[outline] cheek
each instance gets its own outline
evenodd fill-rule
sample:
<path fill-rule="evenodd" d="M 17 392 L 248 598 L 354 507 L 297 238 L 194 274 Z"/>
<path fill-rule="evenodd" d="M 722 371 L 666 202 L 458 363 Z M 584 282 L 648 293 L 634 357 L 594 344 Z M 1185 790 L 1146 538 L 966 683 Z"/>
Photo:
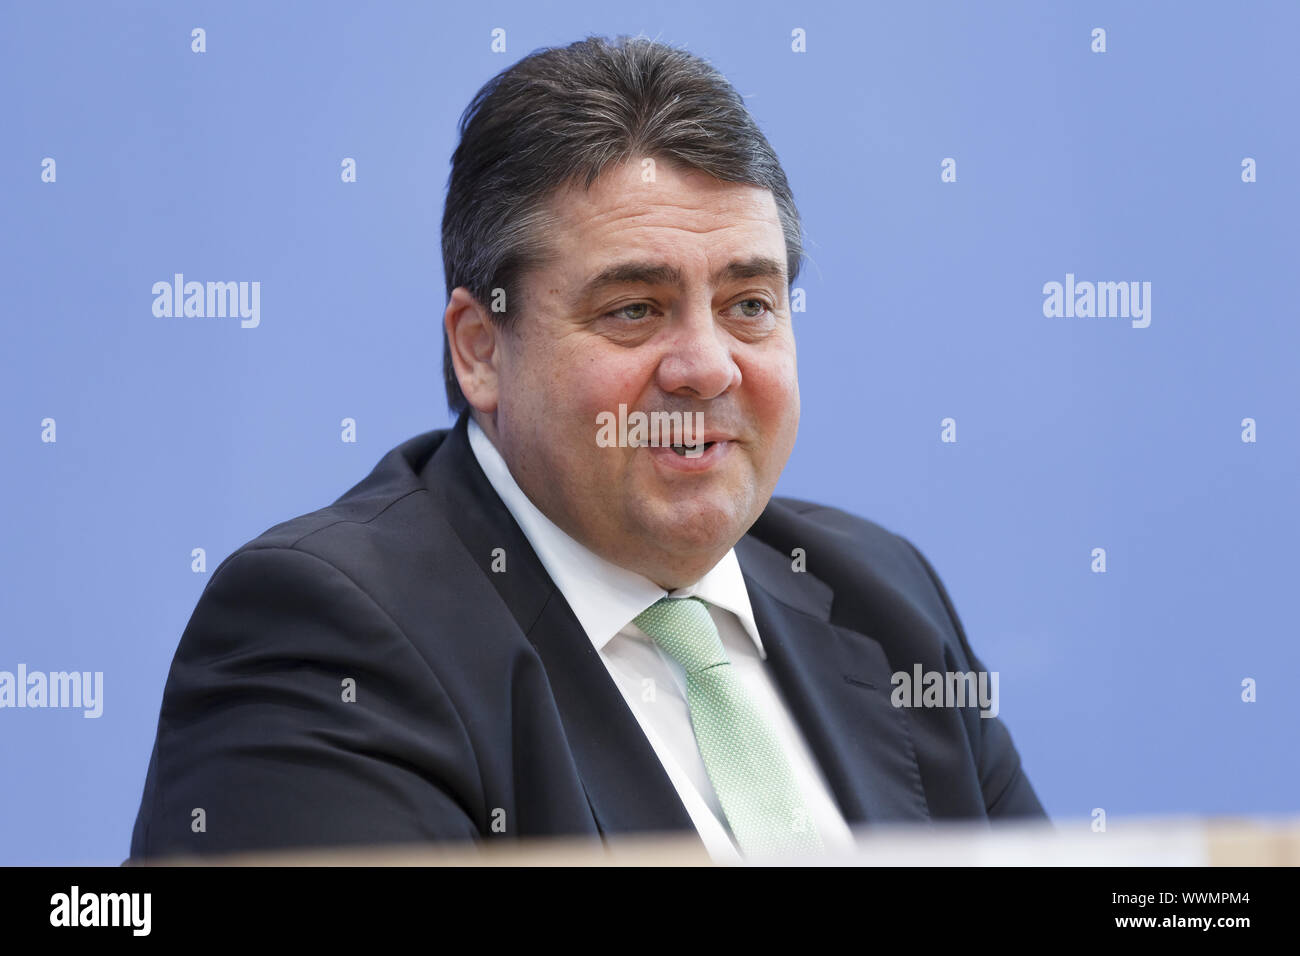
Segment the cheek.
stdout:
<path fill-rule="evenodd" d="M 565 368 L 556 368 L 553 389 L 566 417 L 565 428 L 577 435 L 585 436 L 589 444 L 594 448 L 598 417 L 602 412 L 618 415 L 620 403 L 630 412 L 640 407 L 645 384 L 651 374 L 641 364 L 630 360 L 627 350 L 620 350 L 614 355 L 601 355 L 599 349 L 576 351 Z"/>
<path fill-rule="evenodd" d="M 594 421 L 594 410 L 589 416 L 586 411 L 598 404 L 599 377 L 589 374 L 593 364 L 580 348 L 552 339 L 545 328 L 524 333 L 510 345 L 501 392 L 507 396 L 512 419 L 526 423 L 536 433 L 529 439 L 556 445 L 562 434 L 570 445 L 577 440 L 587 419 Z"/>
<path fill-rule="evenodd" d="M 754 405 L 762 427 L 770 432 L 771 440 L 777 440 L 779 431 L 798 422 L 799 404 L 797 377 L 793 353 L 752 367 L 747 376 L 747 383 L 751 385 Z"/>

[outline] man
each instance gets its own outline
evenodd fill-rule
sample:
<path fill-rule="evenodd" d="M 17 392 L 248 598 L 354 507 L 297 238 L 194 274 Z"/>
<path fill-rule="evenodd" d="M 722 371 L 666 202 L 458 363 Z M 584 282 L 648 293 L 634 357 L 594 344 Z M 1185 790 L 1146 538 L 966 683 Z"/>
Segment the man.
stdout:
<path fill-rule="evenodd" d="M 771 496 L 795 442 L 800 407 L 789 296 L 802 256 L 798 216 L 781 166 L 732 87 L 699 58 L 652 42 L 591 39 L 529 56 L 485 85 L 462 119 L 442 228 L 446 287 L 444 377 L 456 425 L 407 440 L 332 506 L 277 526 L 238 550 L 215 571 L 182 638 L 168 679 L 131 858 L 306 846 L 694 831 L 717 860 L 846 849 L 856 826 L 881 821 L 1044 816 L 1004 724 L 974 706 L 898 707 L 895 673 L 983 673 L 938 576 L 906 539 L 834 508 Z M 673 413 L 704 431 L 675 430 L 666 446 L 626 422 Z"/>

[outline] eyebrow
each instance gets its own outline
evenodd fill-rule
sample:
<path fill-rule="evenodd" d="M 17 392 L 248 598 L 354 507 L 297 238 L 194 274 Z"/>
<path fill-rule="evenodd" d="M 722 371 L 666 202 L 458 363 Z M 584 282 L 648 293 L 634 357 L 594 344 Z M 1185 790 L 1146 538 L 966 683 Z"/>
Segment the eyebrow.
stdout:
<path fill-rule="evenodd" d="M 682 285 L 681 271 L 676 267 L 660 263 L 631 261 L 614 264 L 605 268 L 583 285 L 579 293 L 579 301 L 584 301 L 610 286 L 625 284 L 666 285 Z M 713 273 L 710 277 L 711 283 L 716 284 L 722 281 L 755 278 L 785 279 L 785 267 L 781 262 L 766 256 L 758 256 L 743 260 L 734 260 Z"/>

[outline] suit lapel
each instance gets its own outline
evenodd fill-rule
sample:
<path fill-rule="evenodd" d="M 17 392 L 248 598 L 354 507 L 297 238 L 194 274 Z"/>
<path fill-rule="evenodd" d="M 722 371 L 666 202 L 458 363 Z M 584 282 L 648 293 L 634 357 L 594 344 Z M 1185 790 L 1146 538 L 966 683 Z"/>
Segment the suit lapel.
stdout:
<path fill-rule="evenodd" d="M 672 830 L 695 830 L 689 814 L 623 697 L 561 593 L 556 588 L 529 636 L 544 662 L 592 811 L 602 832 L 613 833 Z"/>
<path fill-rule="evenodd" d="M 832 590 L 807 572 L 793 573 L 788 558 L 749 535 L 736 546 L 756 622 L 774 678 L 834 793 L 846 822 L 851 825 L 888 820 L 929 820 L 930 816 L 906 716 L 890 703 L 891 671 L 882 646 L 867 635 L 829 623 Z"/>
<path fill-rule="evenodd" d="M 605 834 L 694 830 L 691 819 L 645 735 L 581 625 L 519 527 L 475 460 L 466 431 L 467 418 L 463 414 L 431 460 L 425 474 L 426 485 L 441 501 L 446 518 L 542 660 L 576 766 L 598 827 Z M 492 571 L 493 549 L 503 548 L 508 566 L 505 574 Z"/>

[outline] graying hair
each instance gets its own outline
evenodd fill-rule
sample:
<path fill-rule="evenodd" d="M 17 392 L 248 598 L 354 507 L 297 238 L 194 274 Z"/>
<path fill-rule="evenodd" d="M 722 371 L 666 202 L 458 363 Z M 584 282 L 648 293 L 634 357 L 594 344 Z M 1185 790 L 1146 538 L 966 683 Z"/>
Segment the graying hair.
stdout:
<path fill-rule="evenodd" d="M 741 97 L 721 73 L 700 57 L 643 37 L 620 36 L 614 41 L 591 35 L 567 46 L 540 49 L 494 76 L 478 91 L 459 120 L 460 141 L 452 157 L 442 227 L 442 247 L 447 294 L 463 285 L 501 328 L 508 328 L 520 312 L 519 281 L 528 270 L 545 264 L 555 254 L 547 247 L 548 201 L 561 188 L 582 181 L 585 190 L 607 169 L 634 157 L 669 159 L 722 181 L 765 188 L 774 196 L 785 238 L 788 282 L 793 285 L 804 258 L 800 219 L 788 182 L 776 154 L 751 117 Z M 448 406 L 456 414 L 466 407 L 444 330 L 443 372 Z M 490 308 L 494 289 L 504 290 L 506 311 L 495 312 Z"/>

